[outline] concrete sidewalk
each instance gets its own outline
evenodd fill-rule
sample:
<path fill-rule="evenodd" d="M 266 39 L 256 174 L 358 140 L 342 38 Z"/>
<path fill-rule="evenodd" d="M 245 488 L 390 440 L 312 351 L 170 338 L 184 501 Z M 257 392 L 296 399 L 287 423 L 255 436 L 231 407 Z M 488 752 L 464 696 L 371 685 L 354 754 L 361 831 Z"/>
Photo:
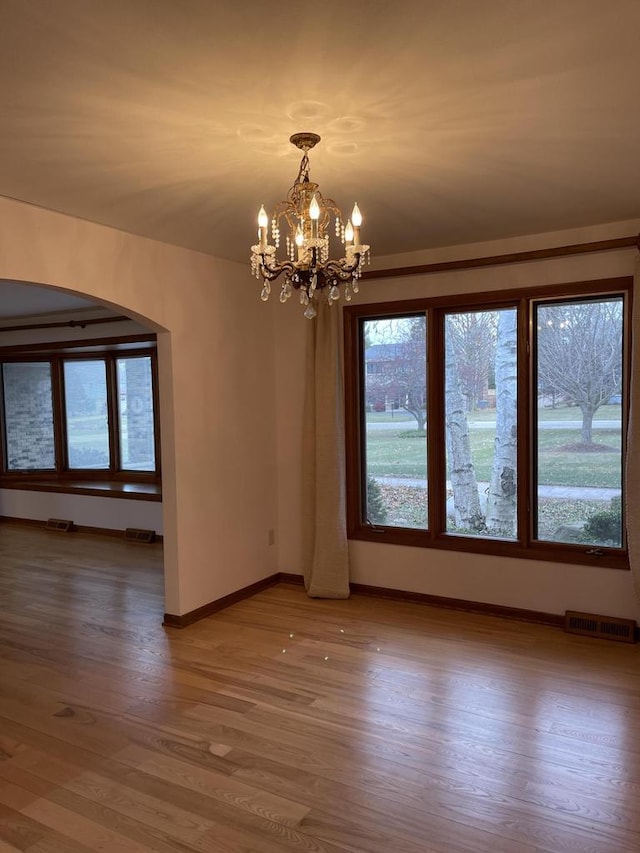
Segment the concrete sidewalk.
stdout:
<path fill-rule="evenodd" d="M 538 487 L 538 498 L 545 498 L 595 500 L 607 501 L 621 494 L 621 490 L 613 488 L 579 487 L 542 485 Z M 391 477 L 374 477 L 376 481 L 382 485 L 395 486 L 405 486 L 426 489 L 427 483 L 426 479 Z M 487 493 L 490 484 L 486 482 L 478 482 L 479 493 Z M 449 481 L 446 488 L 450 488 Z"/>

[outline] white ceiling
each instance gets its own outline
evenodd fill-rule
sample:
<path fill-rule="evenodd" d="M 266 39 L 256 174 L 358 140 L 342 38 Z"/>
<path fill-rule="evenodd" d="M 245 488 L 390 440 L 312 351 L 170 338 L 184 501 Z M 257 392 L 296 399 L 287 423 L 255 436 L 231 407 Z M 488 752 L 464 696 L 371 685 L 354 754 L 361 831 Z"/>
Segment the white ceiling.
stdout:
<path fill-rule="evenodd" d="M 322 3 L 201 0 L 2 0 L 0 15 L 0 194 L 136 233 L 243 262 L 255 237 L 255 216 L 261 203 L 268 208 L 284 197 L 297 172 L 299 153 L 287 141 L 292 132 L 307 130 L 322 134 L 322 143 L 311 152 L 311 175 L 347 212 L 356 200 L 365 215 L 363 234 L 376 256 L 639 217 L 640 205 L 640 0 L 328 0 Z"/>
<path fill-rule="evenodd" d="M 96 307 L 97 303 L 74 295 L 38 285 L 0 280 L 0 321 L 21 318 L 27 318 L 47 314 L 54 314 L 60 312 L 73 312 Z M 101 313 L 116 313 L 103 309 Z"/>

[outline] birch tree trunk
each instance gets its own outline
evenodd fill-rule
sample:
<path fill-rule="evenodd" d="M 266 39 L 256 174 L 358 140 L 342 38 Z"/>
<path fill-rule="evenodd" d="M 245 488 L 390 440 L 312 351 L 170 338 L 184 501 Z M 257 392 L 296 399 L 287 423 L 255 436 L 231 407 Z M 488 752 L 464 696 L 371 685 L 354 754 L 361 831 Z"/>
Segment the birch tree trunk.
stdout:
<path fill-rule="evenodd" d="M 517 312 L 513 309 L 499 311 L 497 335 L 495 376 L 496 380 L 496 433 L 492 473 L 487 503 L 486 522 L 488 531 L 495 535 L 513 538 L 516 532 L 517 392 Z"/>
<path fill-rule="evenodd" d="M 468 424 L 465 411 L 465 401 L 461 388 L 456 359 L 456 355 L 450 334 L 445 333 L 445 426 L 450 478 L 453 494 L 455 527 L 479 533 L 485 529 L 485 520 L 481 510 L 475 471 L 471 458 L 471 453 Z"/>

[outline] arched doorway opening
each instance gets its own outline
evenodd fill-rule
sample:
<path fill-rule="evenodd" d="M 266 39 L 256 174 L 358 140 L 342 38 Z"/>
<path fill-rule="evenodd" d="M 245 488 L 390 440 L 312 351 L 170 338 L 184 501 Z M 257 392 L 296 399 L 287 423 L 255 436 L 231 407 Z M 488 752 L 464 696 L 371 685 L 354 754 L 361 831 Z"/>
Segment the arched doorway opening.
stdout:
<path fill-rule="evenodd" d="M 95 395 L 82 389 L 82 410 L 76 422 L 109 421 L 114 435 L 123 435 L 118 452 L 118 462 L 122 464 L 123 448 L 127 449 L 129 464 L 120 466 L 128 470 L 150 468 L 148 463 L 136 461 L 132 424 L 141 422 L 133 410 L 140 397 L 131 397 L 133 377 L 145 360 L 140 354 L 142 346 L 152 351 L 158 367 L 156 374 L 154 364 L 152 423 L 171 434 L 174 426 L 168 422 L 174 407 L 163 404 L 172 390 L 164 388 L 171 375 L 170 333 L 156 323 L 125 308 L 101 301 L 92 295 L 40 283 L 0 279 L 0 352 L 11 353 L 12 365 L 45 363 L 40 353 L 51 351 L 63 354 L 55 360 L 78 367 L 100 364 L 107 356 L 95 354 L 109 351 L 115 374 L 116 415 L 107 417 L 102 411 L 103 402 L 98 388 Z M 0 516 L 41 521 L 51 516 L 72 517 L 79 527 L 112 530 L 131 528 L 151 529 L 164 537 L 169 553 L 174 553 L 170 540 L 171 533 L 164 521 L 165 513 L 160 490 L 154 492 L 147 484 L 143 490 L 126 484 L 126 473 L 119 476 L 118 486 L 123 492 L 109 491 L 109 497 L 118 496 L 122 500 L 108 500 L 96 490 L 93 495 L 87 488 L 70 491 L 31 490 L 23 483 L 18 491 L 0 486 Z M 164 558 L 165 612 L 171 608 L 171 591 L 177 589 L 177 566 Z M 85 433 L 79 449 L 85 451 L 76 467 L 86 477 L 86 468 L 105 466 L 95 462 L 95 449 L 83 447 L 94 440 Z M 157 469 L 171 469 L 173 462 L 156 442 Z M 126 380 L 128 367 L 130 392 L 127 399 L 126 384 L 117 382 L 119 374 Z M 8 459 L 5 429 L 5 468 Z M 174 479 L 168 476 L 169 489 Z"/>

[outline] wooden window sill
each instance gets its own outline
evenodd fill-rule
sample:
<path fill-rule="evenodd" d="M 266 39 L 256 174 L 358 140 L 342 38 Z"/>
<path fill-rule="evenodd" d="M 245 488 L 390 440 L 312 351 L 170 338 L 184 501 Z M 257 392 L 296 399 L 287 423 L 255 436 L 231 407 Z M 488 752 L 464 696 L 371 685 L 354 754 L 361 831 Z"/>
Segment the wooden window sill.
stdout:
<path fill-rule="evenodd" d="M 70 479 L 61 480 L 45 478 L 30 480 L 0 480 L 0 489 L 13 489 L 106 497 L 113 498 L 162 502 L 162 488 L 160 483 L 127 481 L 104 480 Z"/>

